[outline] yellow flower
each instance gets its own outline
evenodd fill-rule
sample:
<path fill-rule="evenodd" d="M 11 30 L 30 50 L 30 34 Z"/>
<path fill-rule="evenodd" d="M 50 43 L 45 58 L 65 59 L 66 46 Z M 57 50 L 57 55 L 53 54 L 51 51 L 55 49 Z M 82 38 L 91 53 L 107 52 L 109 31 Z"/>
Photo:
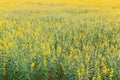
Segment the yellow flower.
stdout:
<path fill-rule="evenodd" d="M 2 23 L 0 23 L 0 27 L 2 27 Z"/>
<path fill-rule="evenodd" d="M 94 77 L 92 77 L 92 80 L 96 80 L 96 78 Z"/>
<path fill-rule="evenodd" d="M 47 62 L 45 57 L 43 61 L 43 62 L 45 66 Z"/>
<path fill-rule="evenodd" d="M 35 63 L 31 63 L 31 67 L 32 69 L 35 65 Z"/>
<path fill-rule="evenodd" d="M 74 56 L 72 54 L 69 54 L 68 59 L 70 59 Z"/>
<path fill-rule="evenodd" d="M 111 48 L 112 53 L 115 52 L 115 48 L 116 49 L 113 45 Z"/>
<path fill-rule="evenodd" d="M 47 56 L 49 55 L 51 51 L 50 52 L 50 47 L 49 43 L 45 43 L 41 45 L 42 50 L 44 55 Z"/>
<path fill-rule="evenodd" d="M 36 32 L 40 32 L 41 30 L 41 28 L 39 26 L 37 29 L 36 27 Z"/>
<path fill-rule="evenodd" d="M 117 34 L 117 38 L 120 39 L 120 34 Z"/>
<path fill-rule="evenodd" d="M 2 46 L 0 44 L 0 52 L 2 50 Z"/>
<path fill-rule="evenodd" d="M 82 33 L 80 33 L 80 36 L 79 36 L 82 41 L 83 39 L 84 38 Z"/>
<path fill-rule="evenodd" d="M 81 76 L 80 70 L 77 70 L 77 75 L 79 80 Z"/>
<path fill-rule="evenodd" d="M 74 49 L 75 48 L 71 47 L 70 52 L 71 54 L 74 53 Z"/>
<path fill-rule="evenodd" d="M 106 57 L 102 57 L 102 60 L 104 63 L 106 59 L 104 58 Z"/>
<path fill-rule="evenodd" d="M 107 41 L 103 43 L 102 46 L 103 47 L 107 46 L 108 45 Z"/>
<path fill-rule="evenodd" d="M 112 31 L 113 28 L 111 26 L 107 28 L 110 28 L 108 29 Z"/>
<path fill-rule="evenodd" d="M 84 50 L 88 51 L 89 50 L 89 46 L 85 45 L 83 47 Z"/>
<path fill-rule="evenodd" d="M 115 70 L 111 69 L 110 76 L 110 78 L 113 77 L 114 71 Z"/>
<path fill-rule="evenodd" d="M 27 24 L 28 29 L 30 29 L 31 25 L 31 23 L 29 21 Z"/>
<path fill-rule="evenodd" d="M 120 51 L 119 49 L 118 53 L 119 59 L 120 57 Z"/>
<path fill-rule="evenodd" d="M 99 62 L 97 61 L 95 61 L 95 66 L 97 67 Z"/>
<path fill-rule="evenodd" d="M 98 74 L 97 80 L 101 80 L 101 76 L 99 75 Z"/>
<path fill-rule="evenodd" d="M 58 53 L 62 52 L 61 51 L 61 47 L 59 45 L 57 49 Z"/>
<path fill-rule="evenodd" d="M 12 40 L 13 36 L 12 34 L 8 32 L 9 39 L 10 37 Z"/>
<path fill-rule="evenodd" d="M 103 72 L 105 75 L 108 71 L 108 70 L 107 66 L 103 66 Z"/>
<path fill-rule="evenodd" d="M 8 43 L 8 46 L 9 48 L 13 46 L 13 44 L 12 43 Z"/>
<path fill-rule="evenodd" d="M 86 54 L 86 60 L 89 61 L 90 59 L 90 55 L 88 54 Z"/>

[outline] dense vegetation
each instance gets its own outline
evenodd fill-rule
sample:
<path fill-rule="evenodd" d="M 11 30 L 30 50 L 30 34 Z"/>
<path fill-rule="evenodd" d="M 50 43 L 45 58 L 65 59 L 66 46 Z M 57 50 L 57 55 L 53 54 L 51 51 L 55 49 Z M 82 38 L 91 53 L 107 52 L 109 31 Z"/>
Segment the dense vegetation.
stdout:
<path fill-rule="evenodd" d="M 82 7 L 67 7 L 60 5 L 45 5 L 34 3 L 36 4 L 31 4 L 27 5 L 28 9 L 24 8 L 15 9 L 10 11 L 8 10 L 6 11 L 4 10 L 0 12 L 0 80 L 119 80 L 120 78 L 120 63 L 119 65 L 120 59 L 120 12 L 119 8 L 96 8 L 90 7 L 92 8 Z"/>

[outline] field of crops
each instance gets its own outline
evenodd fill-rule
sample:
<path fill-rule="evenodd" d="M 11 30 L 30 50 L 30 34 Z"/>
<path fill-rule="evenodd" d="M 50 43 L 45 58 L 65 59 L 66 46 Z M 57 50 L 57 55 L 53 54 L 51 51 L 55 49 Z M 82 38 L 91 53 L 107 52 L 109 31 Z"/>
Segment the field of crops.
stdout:
<path fill-rule="evenodd" d="M 44 1 L 40 0 L 20 0 L 19 2 L 16 0 L 1 0 L 0 3 L 0 80 L 120 80 L 120 22 L 120 8 L 118 5 L 119 2 L 115 2 L 111 0 L 110 4 L 106 6 L 107 2 L 96 7 L 97 0 L 95 3 L 90 2 L 89 6 L 87 0 L 82 0 L 79 3 L 79 0 L 75 0 L 74 2 L 66 0 L 55 0 L 51 1 L 45 0 Z M 117 6 L 113 5 L 116 4 Z"/>

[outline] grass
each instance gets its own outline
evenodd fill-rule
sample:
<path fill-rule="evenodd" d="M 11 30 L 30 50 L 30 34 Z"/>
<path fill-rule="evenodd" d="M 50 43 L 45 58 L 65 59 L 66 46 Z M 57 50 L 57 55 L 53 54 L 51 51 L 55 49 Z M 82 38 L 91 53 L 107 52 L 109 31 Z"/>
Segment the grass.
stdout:
<path fill-rule="evenodd" d="M 119 7 L 99 7 L 67 6 L 60 4 L 59 5 L 55 4 L 44 4 L 37 2 L 27 2 L 22 3 L 18 3 L 14 9 L 12 5 L 6 6 L 1 4 L 2 8 L 0 14 L 0 80 L 119 80 L 120 78 L 120 63 L 119 65 L 120 59 L 120 25 L 119 21 L 120 17 L 120 12 Z M 3 3 L 7 5 L 6 1 Z M 12 9 L 8 9 L 9 6 Z"/>

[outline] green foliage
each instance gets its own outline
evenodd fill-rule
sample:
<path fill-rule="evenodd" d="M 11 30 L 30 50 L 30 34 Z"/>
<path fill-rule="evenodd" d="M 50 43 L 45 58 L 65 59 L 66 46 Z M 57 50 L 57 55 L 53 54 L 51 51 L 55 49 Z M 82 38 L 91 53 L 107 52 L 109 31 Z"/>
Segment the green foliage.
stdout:
<path fill-rule="evenodd" d="M 42 10 L 44 9 L 36 10 L 22 10 L 10 11 L 9 13 L 5 11 L 4 13 L 0 12 L 0 19 L 0 80 L 119 80 L 120 71 L 119 67 L 120 57 L 120 29 L 119 20 L 120 18 L 119 13 L 111 13 L 111 11 L 117 11 L 114 9 L 107 10 L 101 9 L 82 8 L 76 7 L 77 8 L 67 7 L 50 6 L 46 5 L 49 9 Z M 39 6 L 40 7 L 43 5 Z"/>

